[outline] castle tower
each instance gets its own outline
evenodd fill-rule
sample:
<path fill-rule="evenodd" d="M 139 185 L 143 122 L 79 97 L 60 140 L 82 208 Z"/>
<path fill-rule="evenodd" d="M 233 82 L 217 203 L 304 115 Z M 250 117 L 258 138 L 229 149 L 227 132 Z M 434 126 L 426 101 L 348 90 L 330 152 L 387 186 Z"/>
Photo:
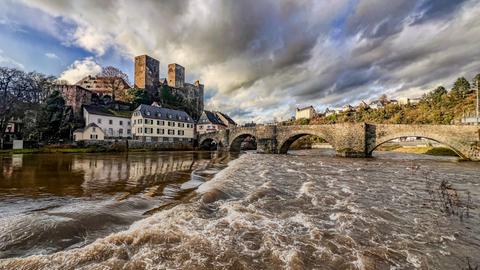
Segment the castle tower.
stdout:
<path fill-rule="evenodd" d="M 185 79 L 185 68 L 182 66 L 178 64 L 174 63 L 168 65 L 168 76 L 167 81 L 169 86 L 172 87 L 178 88 L 182 88 L 184 87 Z"/>
<path fill-rule="evenodd" d="M 142 88 L 148 91 L 154 91 L 159 84 L 159 71 L 160 62 L 157 60 L 147 55 L 141 55 L 135 57 L 135 70 L 134 72 L 135 76 L 134 80 L 134 84 L 136 88 Z"/>

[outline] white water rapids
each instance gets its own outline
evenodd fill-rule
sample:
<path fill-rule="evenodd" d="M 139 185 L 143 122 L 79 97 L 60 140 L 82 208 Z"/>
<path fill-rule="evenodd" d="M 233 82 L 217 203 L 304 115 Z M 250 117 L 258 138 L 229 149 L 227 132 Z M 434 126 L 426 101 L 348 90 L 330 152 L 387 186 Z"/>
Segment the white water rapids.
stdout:
<path fill-rule="evenodd" d="M 373 159 L 346 159 L 320 154 L 316 151 L 300 151 L 292 155 L 275 155 L 245 154 L 233 161 L 212 179 L 199 187 L 197 199 L 156 213 L 135 223 L 127 230 L 109 235 L 84 247 L 45 255 L 38 255 L 0 260 L 0 269 L 463 269 L 469 259 L 472 265 L 479 264 L 480 244 L 480 164 L 437 158 L 427 159 L 423 157 L 400 154 L 385 154 Z M 433 202 L 431 196 L 442 180 L 448 180 L 458 193 L 459 200 L 466 201 L 469 192 L 469 216 L 461 218 L 456 215 L 448 215 Z"/>

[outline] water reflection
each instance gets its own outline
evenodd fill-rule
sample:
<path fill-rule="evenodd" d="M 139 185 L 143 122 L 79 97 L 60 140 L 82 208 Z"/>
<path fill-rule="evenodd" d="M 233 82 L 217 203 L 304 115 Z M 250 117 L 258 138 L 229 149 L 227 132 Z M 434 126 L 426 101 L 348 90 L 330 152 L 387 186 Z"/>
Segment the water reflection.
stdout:
<path fill-rule="evenodd" d="M 109 234 L 126 228 L 135 221 L 156 212 L 176 205 L 189 199 L 192 190 L 226 166 L 229 160 L 236 158 L 229 153 L 213 152 L 158 152 L 152 153 L 106 154 L 45 154 L 0 156 L 0 258 L 50 253 L 66 249 L 82 246 Z"/>
<path fill-rule="evenodd" d="M 97 193 L 103 193 L 110 194 L 120 192 L 138 193 L 148 187 L 159 183 L 180 181 L 191 176 L 191 172 L 227 157 L 221 154 L 208 152 L 198 153 L 170 153 L 101 154 L 85 154 L 81 155 L 75 154 L 20 155 L 4 156 L 0 159 L 1 172 L 0 177 L 0 194 L 13 196 L 18 195 L 27 195 L 34 196 L 51 194 L 55 195 L 88 196 Z"/>

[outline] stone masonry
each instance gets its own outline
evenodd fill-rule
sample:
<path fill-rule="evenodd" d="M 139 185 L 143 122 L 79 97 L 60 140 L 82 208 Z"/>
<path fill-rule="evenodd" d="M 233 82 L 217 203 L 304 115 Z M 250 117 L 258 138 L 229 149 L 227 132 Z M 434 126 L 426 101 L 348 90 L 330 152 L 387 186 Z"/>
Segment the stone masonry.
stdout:
<path fill-rule="evenodd" d="M 322 138 L 332 145 L 339 156 L 350 157 L 369 157 L 376 148 L 387 141 L 403 137 L 418 137 L 427 138 L 449 146 L 462 158 L 476 161 L 480 161 L 480 127 L 476 126 L 454 125 L 392 125 L 357 123 L 342 123 L 344 124 L 321 125 L 285 126 L 267 125 L 261 125 L 254 127 L 240 127 L 199 135 L 198 140 L 199 146 L 208 141 L 215 141 L 220 148 L 232 151 L 240 151 L 240 145 L 244 138 L 251 136 L 255 137 L 257 141 L 257 152 L 275 154 L 286 154 L 291 144 L 300 137 L 307 135 L 314 135 Z"/>

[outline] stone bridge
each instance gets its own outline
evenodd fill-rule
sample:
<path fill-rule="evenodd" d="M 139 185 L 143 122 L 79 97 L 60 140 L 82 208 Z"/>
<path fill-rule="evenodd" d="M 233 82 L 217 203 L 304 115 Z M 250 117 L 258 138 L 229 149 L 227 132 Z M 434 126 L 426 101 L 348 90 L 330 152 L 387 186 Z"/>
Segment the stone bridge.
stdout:
<path fill-rule="evenodd" d="M 256 138 L 257 146 L 257 152 L 275 154 L 285 154 L 294 141 L 305 135 L 314 135 L 320 137 L 330 144 L 340 156 L 351 157 L 369 157 L 379 145 L 397 138 L 406 137 L 423 137 L 444 144 L 456 152 L 461 158 L 480 161 L 480 127 L 463 125 L 398 125 L 355 123 L 342 123 L 344 124 L 287 126 L 273 125 L 259 125 L 255 127 L 241 127 L 203 134 L 198 136 L 198 141 L 200 146 L 208 142 L 215 142 L 218 148 L 233 151 L 239 151 L 243 140 L 247 137 L 252 136 Z"/>

